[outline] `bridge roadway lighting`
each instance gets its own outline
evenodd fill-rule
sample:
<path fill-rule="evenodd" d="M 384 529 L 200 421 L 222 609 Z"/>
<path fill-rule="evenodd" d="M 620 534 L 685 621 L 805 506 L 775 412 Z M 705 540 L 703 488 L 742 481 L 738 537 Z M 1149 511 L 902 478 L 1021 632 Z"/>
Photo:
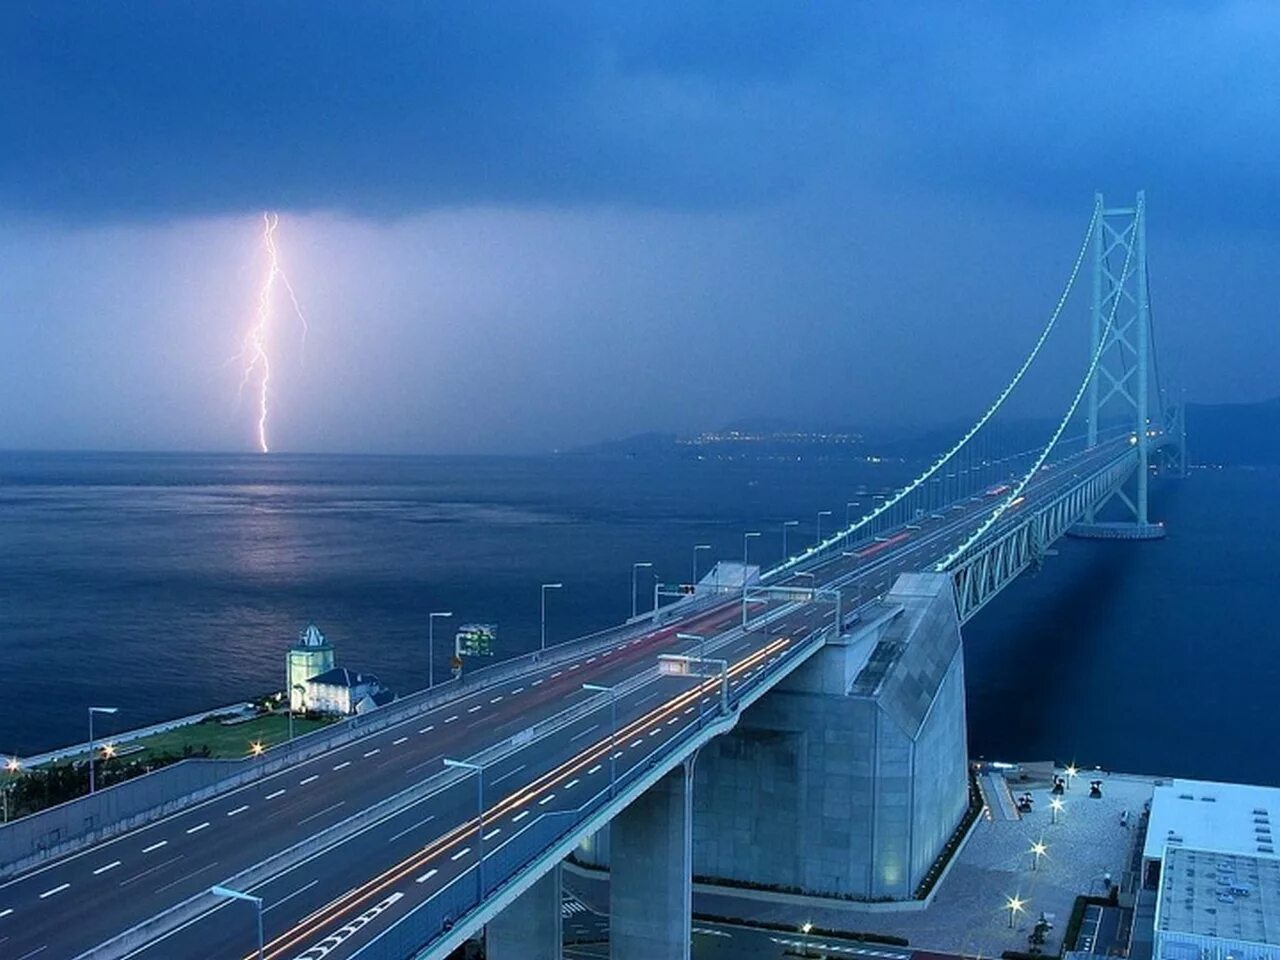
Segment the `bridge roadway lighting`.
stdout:
<path fill-rule="evenodd" d="M 817 513 L 816 534 L 816 544 L 821 544 L 822 540 L 822 533 L 821 529 L 822 523 L 822 518 L 825 516 L 829 517 L 833 515 L 832 510 L 822 510 Z"/>
<path fill-rule="evenodd" d="M 562 589 L 565 585 L 561 582 L 541 584 L 540 595 L 540 651 L 545 651 L 546 645 L 546 591 L 550 589 Z"/>
<path fill-rule="evenodd" d="M 428 672 L 429 676 L 428 683 L 428 690 L 434 686 L 434 623 L 437 618 L 452 618 L 453 612 L 430 612 L 428 616 L 429 621 L 428 628 L 429 663 Z"/>
<path fill-rule="evenodd" d="M 96 748 L 93 720 L 96 713 L 111 714 L 118 713 L 118 707 L 111 707 L 89 706 L 88 711 L 89 735 L 89 793 L 93 794 L 95 790 L 95 758 Z"/>
<path fill-rule="evenodd" d="M 782 540 L 783 560 L 790 559 L 788 548 L 788 540 L 787 536 L 788 528 L 799 525 L 799 520 L 792 520 L 784 521 L 782 525 Z"/>
<path fill-rule="evenodd" d="M 632 610 L 631 614 L 632 618 L 636 617 L 638 612 L 637 591 L 637 576 L 639 569 L 653 567 L 653 562 L 637 562 L 632 564 L 632 579 L 631 588 Z"/>
<path fill-rule="evenodd" d="M 257 927 L 258 945 L 257 954 L 258 960 L 263 960 L 264 954 L 263 915 L 263 898 L 244 893 L 230 888 L 216 885 L 210 888 L 210 893 L 216 896 L 249 902 L 255 905 L 257 912 Z"/>
<path fill-rule="evenodd" d="M 610 745 L 610 799 L 614 798 L 616 794 L 616 761 L 615 757 L 616 749 L 617 722 L 616 705 L 616 687 L 584 683 L 583 689 L 590 692 L 605 693 L 610 694 L 611 722 Z"/>
<path fill-rule="evenodd" d="M 1006 898 L 1005 909 L 1009 910 L 1009 920 L 1008 924 L 1010 929 L 1014 928 L 1015 914 L 1025 911 L 1025 903 L 1027 902 L 1016 896 Z"/>
<path fill-rule="evenodd" d="M 483 789 L 483 766 L 466 761 L 462 761 L 446 758 L 442 761 L 446 767 L 458 768 L 474 772 L 477 777 L 477 831 L 478 865 L 477 870 L 479 894 L 479 901 L 483 901 L 485 888 L 484 881 L 484 831 L 483 814 L 484 810 Z"/>
<path fill-rule="evenodd" d="M 676 632 L 676 639 L 681 640 L 699 642 L 698 657 L 701 658 L 704 652 L 705 642 L 706 638 L 705 635 L 683 632 Z"/>
<path fill-rule="evenodd" d="M 698 582 L 698 553 L 705 550 L 709 551 L 713 547 L 709 544 L 696 544 L 693 549 L 693 560 L 691 584 L 695 586 Z"/>

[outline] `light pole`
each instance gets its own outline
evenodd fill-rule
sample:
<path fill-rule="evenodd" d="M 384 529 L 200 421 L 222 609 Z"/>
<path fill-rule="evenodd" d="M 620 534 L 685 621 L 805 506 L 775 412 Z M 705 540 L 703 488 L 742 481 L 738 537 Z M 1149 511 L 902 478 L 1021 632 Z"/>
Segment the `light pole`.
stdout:
<path fill-rule="evenodd" d="M 747 579 L 748 551 L 749 541 L 754 538 L 759 538 L 762 534 L 758 531 L 751 531 L 744 533 L 743 539 L 742 586 L 743 624 L 745 629 L 748 617 L 747 602 Z"/>
<path fill-rule="evenodd" d="M 821 545 L 822 539 L 822 534 L 821 530 L 822 520 L 824 516 L 828 517 L 833 515 L 831 510 L 822 510 L 817 513 L 816 534 L 816 543 Z"/>
<path fill-rule="evenodd" d="M 637 578 L 638 570 L 644 568 L 653 568 L 653 562 L 638 562 L 632 564 L 632 579 L 631 588 L 632 610 L 631 615 L 633 619 L 637 616 L 638 609 L 637 594 Z"/>
<path fill-rule="evenodd" d="M 15 784 L 15 778 L 21 767 L 21 761 L 16 757 L 10 757 L 5 761 L 4 768 L 7 775 L 5 783 L 0 788 L 0 796 L 3 800 L 3 822 L 6 823 L 10 820 L 9 797 L 12 789 Z"/>
<path fill-rule="evenodd" d="M 808 958 L 809 954 L 809 938 L 813 925 L 810 921 L 807 921 L 800 927 L 803 938 L 802 942 L 803 956 Z"/>
<path fill-rule="evenodd" d="M 1040 860 L 1047 852 L 1047 846 L 1041 841 L 1037 841 L 1031 846 L 1030 851 L 1033 855 L 1033 871 L 1038 871 L 1038 864 Z"/>
<path fill-rule="evenodd" d="M 291 741 L 294 737 L 294 711 L 292 707 L 292 691 L 298 691 L 300 695 L 300 703 L 305 715 L 306 709 L 305 695 L 306 691 L 305 685 L 300 684 L 295 684 L 290 688 L 289 695 L 288 724 L 288 739 Z"/>
<path fill-rule="evenodd" d="M 221 886 L 214 886 L 210 888 L 210 893 L 217 896 L 249 902 L 256 906 L 257 914 L 258 960 L 263 960 L 264 954 L 263 915 L 263 898 L 251 895 Z"/>
<path fill-rule="evenodd" d="M 1067 784 L 1067 789 L 1069 790 L 1075 778 L 1078 774 L 1078 768 L 1073 764 L 1071 764 L 1066 767 L 1065 771 L 1068 777 Z"/>
<path fill-rule="evenodd" d="M 118 712 L 118 707 L 102 707 L 90 706 L 88 710 L 89 732 L 89 793 L 93 794 L 95 790 L 95 761 L 96 745 L 94 733 L 93 719 L 95 713 L 114 714 Z"/>
<path fill-rule="evenodd" d="M 1007 897 L 1005 908 L 1009 911 L 1009 916 L 1008 925 L 1010 929 L 1014 929 L 1015 915 L 1025 909 L 1025 901 L 1018 897 Z"/>
<path fill-rule="evenodd" d="M 1051 823 L 1055 825 L 1058 823 L 1058 815 L 1064 808 L 1064 804 L 1061 798 L 1057 797 L 1050 798 L 1051 819 Z"/>
<path fill-rule="evenodd" d="M 852 525 L 851 516 L 852 509 L 860 505 L 860 501 L 853 501 L 849 502 L 846 502 L 846 528 Z"/>
<path fill-rule="evenodd" d="M 782 523 L 782 545 L 783 559 L 786 560 L 790 558 L 788 547 L 788 528 L 800 525 L 798 520 L 789 520 Z"/>
<path fill-rule="evenodd" d="M 676 637 L 679 640 L 699 642 L 698 657 L 701 658 L 704 651 L 706 637 L 703 635 L 684 632 L 677 632 Z"/>
<path fill-rule="evenodd" d="M 616 688 L 588 683 L 583 683 L 583 689 L 590 692 L 605 693 L 610 694 L 611 723 L 610 744 L 609 748 L 610 756 L 610 794 L 611 800 L 616 794 L 616 762 L 615 758 L 616 748 L 617 723 L 616 706 Z"/>
<path fill-rule="evenodd" d="M 693 549 L 693 560 L 691 584 L 695 586 L 698 582 L 698 552 L 705 550 L 710 551 L 712 548 L 710 544 L 696 544 Z"/>
<path fill-rule="evenodd" d="M 477 778 L 477 829 L 478 865 L 477 869 L 479 896 L 479 901 L 483 900 L 485 887 L 484 882 L 484 830 L 483 815 L 484 811 L 483 788 L 483 766 L 465 761 L 460 761 L 446 758 L 442 761 L 446 767 L 460 768 L 474 772 Z"/>
<path fill-rule="evenodd" d="M 541 596 L 540 613 L 540 651 L 545 651 L 546 645 L 546 591 L 550 589 L 559 589 L 563 588 L 563 583 L 558 582 L 556 583 L 542 584 L 540 592 Z"/>
<path fill-rule="evenodd" d="M 454 614 L 451 612 L 430 612 L 428 616 L 429 620 L 428 635 L 428 639 L 429 651 L 428 655 L 429 661 L 428 672 L 429 676 L 428 683 L 428 690 L 434 686 L 434 623 L 437 618 L 451 618 Z"/>

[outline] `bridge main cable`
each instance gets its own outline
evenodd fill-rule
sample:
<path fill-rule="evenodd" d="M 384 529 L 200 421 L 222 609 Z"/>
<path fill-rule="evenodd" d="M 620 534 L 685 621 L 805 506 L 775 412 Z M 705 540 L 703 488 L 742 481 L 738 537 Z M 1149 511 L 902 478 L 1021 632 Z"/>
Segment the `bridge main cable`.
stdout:
<path fill-rule="evenodd" d="M 1102 216 L 1102 204 L 1099 198 L 1095 203 L 1087 229 L 1068 279 L 1053 311 L 1030 352 L 1012 378 L 990 406 L 955 444 L 915 479 L 866 515 L 791 559 L 787 559 L 762 574 L 761 580 L 774 578 L 837 545 L 890 510 L 934 476 L 943 467 L 954 458 L 993 417 L 1016 388 L 1035 361 L 1056 325 L 1077 279 L 1091 242 Z"/>

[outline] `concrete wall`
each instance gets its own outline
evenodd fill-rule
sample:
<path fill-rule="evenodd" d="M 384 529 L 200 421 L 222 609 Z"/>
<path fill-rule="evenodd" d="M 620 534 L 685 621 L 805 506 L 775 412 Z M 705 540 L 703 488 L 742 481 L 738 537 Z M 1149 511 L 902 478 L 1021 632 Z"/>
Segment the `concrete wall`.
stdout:
<path fill-rule="evenodd" d="M 847 638 L 846 644 L 828 646 L 742 715 L 736 730 L 709 743 L 701 752 L 694 785 L 694 873 L 698 877 L 870 900 L 910 898 L 964 815 L 968 801 L 963 651 L 950 577 L 915 573 L 898 579 L 882 610 Z M 607 828 L 583 844 L 576 855 L 586 863 L 604 866 L 610 861 Z"/>

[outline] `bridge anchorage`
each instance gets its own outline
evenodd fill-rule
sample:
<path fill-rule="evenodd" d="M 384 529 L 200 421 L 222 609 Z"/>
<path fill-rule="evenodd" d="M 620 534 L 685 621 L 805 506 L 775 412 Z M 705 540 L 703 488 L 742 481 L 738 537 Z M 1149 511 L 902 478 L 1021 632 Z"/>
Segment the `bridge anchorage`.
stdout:
<path fill-rule="evenodd" d="M 654 609 L 612 628 L 473 672 L 241 761 L 186 761 L 0 827 L 0 919 L 5 955 L 116 958 L 254 957 L 257 931 L 209 886 L 260 899 L 266 960 L 440 960 L 483 928 L 491 960 L 555 960 L 562 955 L 562 874 L 607 869 L 611 960 L 688 960 L 693 880 L 737 890 L 784 890 L 818 899 L 897 901 L 903 910 L 924 905 L 971 822 L 962 626 L 1066 535 L 1146 538 L 1161 532 L 1146 511 L 1152 470 L 1180 473 L 1185 460 L 1181 412 L 1159 382 L 1146 261 L 1145 198 L 1139 193 L 1132 207 L 1108 208 L 1098 196 L 1064 288 L 1024 358 L 967 431 L 901 489 L 851 498 L 844 527 L 767 569 L 746 562 L 769 546 L 763 532 L 747 533 L 741 560 L 722 560 L 694 584 L 654 584 Z M 1026 388 L 1090 259 L 1089 354 L 1047 427 L 1040 392 Z M 119 896 L 120 877 L 147 877 L 128 898 Z"/>

